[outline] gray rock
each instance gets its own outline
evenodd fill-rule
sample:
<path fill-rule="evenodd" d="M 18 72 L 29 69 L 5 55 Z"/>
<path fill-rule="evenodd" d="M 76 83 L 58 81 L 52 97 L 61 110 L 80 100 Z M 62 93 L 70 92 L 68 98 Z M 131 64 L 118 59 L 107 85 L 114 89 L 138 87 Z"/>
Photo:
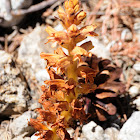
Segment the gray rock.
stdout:
<path fill-rule="evenodd" d="M 35 76 L 37 80 L 38 81 L 39 81 L 41 85 L 43 85 L 45 80 L 49 80 L 50 78 L 50 77 L 47 71 L 45 70 L 47 69 L 41 69 L 43 70 L 39 70 L 35 75 Z M 41 83 L 41 81 L 42 81 L 42 82 Z"/>
<path fill-rule="evenodd" d="M 0 17 L 4 18 L 3 19 L 0 23 L 0 26 L 6 27 L 10 27 L 17 24 L 23 19 L 24 15 L 16 16 L 18 15 L 14 15 L 10 12 L 12 11 L 10 10 L 17 10 L 23 8 L 27 8 L 31 5 L 33 0 L 10 0 L 11 3 L 11 9 L 10 8 L 8 5 L 7 7 L 7 1 L 9 0 L 1 0 L 0 3 Z"/>
<path fill-rule="evenodd" d="M 129 93 L 131 97 L 133 97 L 137 96 L 140 92 L 140 90 L 138 86 L 132 86 L 131 88 L 130 86 Z"/>
<path fill-rule="evenodd" d="M 104 136 L 102 135 L 104 135 L 104 131 L 102 127 L 98 126 L 95 122 L 92 121 L 87 124 L 83 126 L 82 131 L 82 132 L 84 136 L 87 140 L 104 140 Z"/>
<path fill-rule="evenodd" d="M 105 131 L 104 138 L 104 140 L 118 140 L 119 129 L 118 131 L 116 128 L 112 127 L 111 128 L 107 128 Z"/>
<path fill-rule="evenodd" d="M 35 99 L 31 101 L 29 108 L 29 110 L 35 110 L 37 108 L 41 108 L 41 104 L 37 102 L 39 101 L 36 99 L 35 101 Z"/>
<path fill-rule="evenodd" d="M 137 63 L 133 65 L 133 69 L 138 73 L 140 73 L 140 62 L 138 63 Z"/>
<path fill-rule="evenodd" d="M 35 113 L 31 111 L 28 111 L 22 114 L 22 115 L 15 119 L 13 121 L 10 125 L 9 128 L 14 136 L 20 136 L 20 135 L 24 136 L 24 135 L 28 136 L 34 133 L 34 131 L 33 127 L 32 127 L 28 125 L 28 120 L 29 122 L 30 118 L 36 118 L 36 113 Z"/>
<path fill-rule="evenodd" d="M 35 28 L 31 33 L 24 37 L 23 42 L 22 40 L 21 45 L 18 51 L 18 61 L 25 63 L 25 62 L 30 64 L 32 69 L 33 69 L 36 77 L 39 81 L 41 85 L 42 84 L 42 80 L 47 80 L 48 76 L 47 75 L 45 70 L 44 72 L 46 65 L 46 61 L 40 58 L 40 53 L 42 52 L 53 53 L 54 48 L 51 48 L 51 46 L 48 42 L 48 44 L 44 44 L 47 42 L 46 36 L 47 38 L 47 34 L 45 30 L 46 27 L 42 26 L 39 26 Z"/>
<path fill-rule="evenodd" d="M 13 56 L 6 53 L 7 52 L 1 51 L 0 52 L 2 58 L 3 58 L 1 62 L 0 60 L 0 86 L 0 115 L 4 115 L 9 116 L 12 114 L 24 112 L 26 109 L 27 111 L 27 103 L 30 99 L 29 90 L 28 92 L 27 86 L 25 80 L 24 82 L 20 76 L 21 73 L 19 68 L 17 67 L 16 66 L 14 61 L 13 60 Z"/>
<path fill-rule="evenodd" d="M 131 116 L 126 122 L 121 129 L 118 137 L 118 140 L 140 140 L 140 111 L 135 111 L 137 112 L 134 112 Z"/>

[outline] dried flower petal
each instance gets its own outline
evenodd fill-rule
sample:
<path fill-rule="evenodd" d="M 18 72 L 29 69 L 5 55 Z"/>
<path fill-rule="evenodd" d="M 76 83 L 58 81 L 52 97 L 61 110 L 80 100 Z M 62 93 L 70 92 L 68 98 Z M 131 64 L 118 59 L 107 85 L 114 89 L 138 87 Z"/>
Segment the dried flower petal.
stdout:
<path fill-rule="evenodd" d="M 116 114 L 116 107 L 111 103 L 105 105 L 106 110 L 109 115 L 113 115 Z"/>
<path fill-rule="evenodd" d="M 86 12 L 82 11 L 80 12 L 76 15 L 76 16 L 74 20 L 74 24 L 78 25 L 82 22 L 80 21 L 84 21 L 82 20 L 85 19 L 86 15 Z"/>
<path fill-rule="evenodd" d="M 64 57 L 56 54 L 48 54 L 50 53 L 47 54 L 42 52 L 40 55 L 42 59 L 48 60 L 47 61 L 49 66 L 55 66 L 57 61 L 61 58 Z"/>
<path fill-rule="evenodd" d="M 89 42 L 86 42 L 80 46 L 82 48 L 86 50 L 87 51 L 91 50 L 91 49 L 95 47 L 93 46 L 91 41 L 87 41 Z"/>
<path fill-rule="evenodd" d="M 30 125 L 33 127 L 34 127 L 34 129 L 38 130 L 36 131 L 48 130 L 48 128 L 43 124 L 38 121 L 40 120 L 32 119 L 31 117 L 29 124 Z"/>
<path fill-rule="evenodd" d="M 51 80 L 58 79 L 64 79 L 62 77 L 57 74 L 56 74 L 54 69 L 49 67 L 48 69 L 47 67 L 47 71 L 49 75 Z"/>
<path fill-rule="evenodd" d="M 86 55 L 87 53 L 88 52 L 84 49 L 78 46 L 77 46 L 71 51 L 71 55 L 78 55 L 76 54 L 82 55 Z"/>
<path fill-rule="evenodd" d="M 70 136 L 68 132 L 67 132 L 65 128 L 61 127 L 57 129 L 57 133 L 58 135 L 61 139 L 62 140 L 72 140 L 74 139 L 70 138 Z"/>
<path fill-rule="evenodd" d="M 83 107 L 82 106 L 81 102 L 77 100 L 73 100 L 71 104 L 71 105 L 73 109 L 72 116 L 76 119 L 80 120 L 80 122 L 85 122 L 89 116 L 87 115 L 86 114 Z"/>
<path fill-rule="evenodd" d="M 39 111 L 40 117 L 40 119 L 43 121 L 47 121 L 47 123 L 54 123 L 56 120 L 56 116 L 55 112 L 45 111 L 41 109 L 36 109 L 38 113 Z"/>
<path fill-rule="evenodd" d="M 76 87 L 77 92 L 80 94 L 87 94 L 93 92 L 94 92 L 97 87 L 95 84 L 85 83 L 83 84 L 78 84 L 80 85 Z"/>
<path fill-rule="evenodd" d="M 43 131 L 40 136 L 41 137 L 37 139 L 39 140 L 53 140 L 54 136 L 54 135 L 53 131 L 49 130 L 45 131 Z"/>
<path fill-rule="evenodd" d="M 54 104 L 56 108 L 56 110 L 61 111 L 68 111 L 69 107 L 68 102 L 66 101 L 59 101 L 58 103 Z"/>
<path fill-rule="evenodd" d="M 96 109 L 96 113 L 98 117 L 99 120 L 102 121 L 106 121 L 107 120 L 104 114 L 103 110 L 99 109 Z"/>

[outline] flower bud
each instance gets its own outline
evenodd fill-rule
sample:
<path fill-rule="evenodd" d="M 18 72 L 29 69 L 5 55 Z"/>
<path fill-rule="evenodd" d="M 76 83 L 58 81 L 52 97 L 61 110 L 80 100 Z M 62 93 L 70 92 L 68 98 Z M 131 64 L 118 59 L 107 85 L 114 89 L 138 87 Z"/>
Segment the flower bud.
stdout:
<path fill-rule="evenodd" d="M 79 25 L 81 22 L 86 16 L 86 12 L 82 11 L 79 13 L 78 13 L 75 19 L 74 24 Z"/>
<path fill-rule="evenodd" d="M 82 21 L 86 16 L 86 12 L 83 11 L 81 12 L 77 15 L 77 20 Z"/>

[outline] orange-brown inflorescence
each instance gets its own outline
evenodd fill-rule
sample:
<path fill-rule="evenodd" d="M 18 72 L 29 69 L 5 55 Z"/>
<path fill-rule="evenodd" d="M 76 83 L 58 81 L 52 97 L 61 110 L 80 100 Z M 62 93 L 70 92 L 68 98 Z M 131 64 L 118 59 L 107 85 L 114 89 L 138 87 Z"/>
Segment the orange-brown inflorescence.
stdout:
<path fill-rule="evenodd" d="M 88 104 L 83 105 L 83 100 L 88 99 L 91 105 L 90 106 L 94 106 L 94 112 L 96 112 L 96 116 L 102 121 L 106 120 L 104 113 L 105 111 L 110 115 L 114 115 L 116 112 L 116 107 L 111 103 L 103 103 L 102 99 L 110 97 L 115 97 L 124 90 L 117 87 L 121 86 L 121 83 L 114 81 L 120 77 L 121 70 L 111 65 L 109 60 L 104 60 L 95 56 L 88 51 L 93 48 L 92 42 L 90 41 L 85 43 L 80 46 L 76 46 L 77 43 L 83 40 L 88 36 L 98 36 L 94 31 L 96 27 L 95 25 L 91 25 L 85 26 L 79 29 L 77 26 L 84 20 L 87 14 L 83 11 L 79 11 L 79 0 L 67 0 L 64 4 L 64 9 L 61 7 L 59 7 L 58 12 L 59 17 L 62 24 L 66 31 L 57 31 L 49 26 L 45 29 L 49 33 L 48 42 L 58 43 L 61 47 L 55 50 L 54 54 L 40 53 L 41 58 L 47 60 L 47 66 L 46 68 L 50 76 L 50 80 L 45 81 L 46 86 L 43 84 L 42 89 L 43 93 L 38 103 L 42 104 L 42 108 L 36 109 L 39 114 L 38 119 L 31 119 L 29 123 L 32 126 L 39 132 L 40 138 L 37 140 L 68 140 L 72 139 L 69 134 L 66 130 L 72 124 L 73 120 L 79 120 L 81 124 L 89 117 L 94 115 L 90 115 L 86 112 L 90 112 Z M 68 55 L 61 49 L 64 48 L 68 50 Z M 57 71 L 53 70 L 56 66 Z M 81 96 L 82 100 L 79 100 Z"/>

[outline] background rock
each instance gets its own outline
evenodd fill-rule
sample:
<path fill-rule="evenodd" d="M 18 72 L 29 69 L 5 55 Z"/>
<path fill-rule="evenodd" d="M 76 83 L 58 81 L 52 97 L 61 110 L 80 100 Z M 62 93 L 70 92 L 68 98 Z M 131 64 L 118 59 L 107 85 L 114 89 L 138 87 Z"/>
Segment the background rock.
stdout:
<path fill-rule="evenodd" d="M 21 45 L 18 51 L 18 61 L 21 62 L 25 63 L 25 62 L 31 65 L 31 68 L 35 71 L 35 75 L 37 79 L 40 83 L 41 86 L 43 81 L 48 79 L 49 78 L 47 72 L 45 70 L 46 65 L 46 61 L 40 58 L 40 53 L 43 52 L 52 53 L 54 49 L 52 48 L 51 47 L 49 43 L 48 44 L 44 44 L 47 42 L 46 36 L 47 38 L 47 34 L 45 30 L 46 27 L 42 26 L 39 26 L 35 28 L 31 33 L 24 37 L 23 42 L 22 40 Z"/>
<path fill-rule="evenodd" d="M 30 99 L 29 91 L 28 91 L 26 83 L 20 76 L 21 74 L 20 69 L 17 67 L 16 67 L 15 63 L 12 58 L 13 58 L 13 56 L 6 53 L 7 52 L 1 51 L 0 52 L 1 56 L 3 59 L 4 60 L 0 61 L 0 86 L 0 114 L 3 115 L 9 116 L 12 114 L 24 112 L 26 109 L 27 111 L 27 101 L 31 100 Z"/>
<path fill-rule="evenodd" d="M 10 125 L 9 128 L 14 136 L 17 136 L 21 135 L 26 136 L 24 135 L 29 136 L 34 133 L 34 131 L 33 127 L 32 127 L 28 125 L 28 120 L 29 122 L 30 118 L 36 118 L 36 113 L 35 113 L 31 111 L 28 111 L 22 114 L 22 115 L 15 119 L 13 121 Z"/>

